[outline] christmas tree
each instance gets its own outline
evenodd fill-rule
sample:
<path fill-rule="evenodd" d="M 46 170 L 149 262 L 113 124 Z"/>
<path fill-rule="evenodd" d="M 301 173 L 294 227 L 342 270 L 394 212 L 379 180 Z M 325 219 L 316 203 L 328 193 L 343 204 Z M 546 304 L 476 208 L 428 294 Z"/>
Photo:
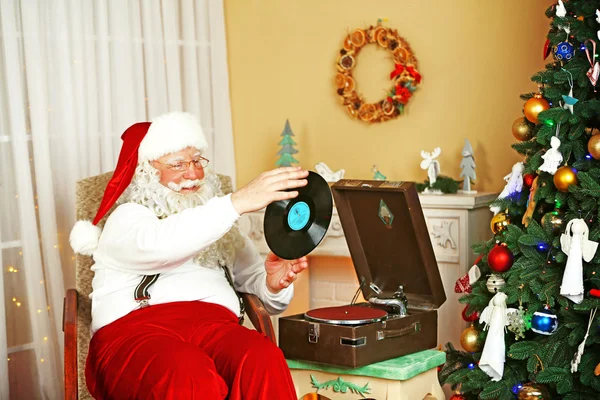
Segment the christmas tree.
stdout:
<path fill-rule="evenodd" d="M 471 181 L 474 181 L 476 179 L 475 164 L 472 146 L 468 140 L 469 139 L 465 139 L 465 144 L 461 153 L 463 158 L 460 164 L 461 172 L 460 177 L 464 178 L 463 182 L 463 186 L 462 190 L 465 192 L 472 192 L 471 187 Z"/>
<path fill-rule="evenodd" d="M 292 131 L 288 120 L 286 120 L 285 126 L 283 131 L 280 136 L 284 137 L 279 143 L 282 147 L 276 155 L 280 156 L 276 163 L 277 166 L 290 166 L 293 164 L 298 164 L 299 162 L 292 156 L 298 152 L 293 146 L 296 144 L 292 138 L 294 135 Z"/>
<path fill-rule="evenodd" d="M 512 146 L 523 158 L 506 177 L 507 185 L 491 208 L 496 212 L 491 222 L 492 238 L 473 249 L 480 256 L 468 275 L 458 280 L 455 291 L 464 293 L 460 301 L 465 304 L 463 319 L 472 323 L 461 335 L 463 351 L 447 344 L 447 361 L 439 373 L 440 380 L 458 390 L 453 399 L 600 399 L 600 315 L 595 314 L 600 302 L 600 252 L 596 251 L 600 236 L 600 134 L 594 135 L 600 126 L 600 94 L 595 87 L 600 73 L 596 52 L 596 41 L 600 34 L 600 0 L 560 0 L 545 13 L 552 20 L 543 55 L 554 58 L 543 70 L 533 75 L 531 80 L 538 85 L 538 92 L 521 95 L 524 102 L 524 118 L 518 118 L 513 125 L 513 134 L 518 141 Z"/>

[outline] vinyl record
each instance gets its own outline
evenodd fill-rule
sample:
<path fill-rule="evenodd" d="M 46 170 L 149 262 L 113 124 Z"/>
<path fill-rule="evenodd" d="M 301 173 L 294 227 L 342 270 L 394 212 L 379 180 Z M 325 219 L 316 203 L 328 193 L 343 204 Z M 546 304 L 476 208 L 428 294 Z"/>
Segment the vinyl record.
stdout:
<path fill-rule="evenodd" d="M 330 188 L 327 182 L 317 173 L 309 171 L 307 186 L 291 190 L 297 190 L 300 194 L 294 199 L 273 202 L 266 208 L 264 222 L 264 234 L 268 246 L 274 254 L 281 258 L 290 260 L 302 257 L 310 253 L 319 244 L 326 234 L 332 216 L 333 202 Z"/>

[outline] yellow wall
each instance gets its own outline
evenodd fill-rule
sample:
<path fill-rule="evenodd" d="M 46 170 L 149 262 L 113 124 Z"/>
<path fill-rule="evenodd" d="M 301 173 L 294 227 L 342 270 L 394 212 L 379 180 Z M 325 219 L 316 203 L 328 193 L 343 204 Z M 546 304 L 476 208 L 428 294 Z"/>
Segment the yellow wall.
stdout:
<path fill-rule="evenodd" d="M 420 150 L 430 151 L 438 145 L 443 149 L 440 159 L 442 173 L 459 178 L 460 153 L 466 137 L 473 143 L 477 166 L 478 183 L 474 188 L 483 191 L 502 190 L 502 178 L 520 158 L 509 146 L 514 141 L 511 131 L 512 122 L 521 115 L 523 103 L 518 94 L 536 90 L 529 77 L 544 66 L 542 51 L 549 24 L 543 12 L 554 1 L 546 0 L 525 1 L 519 0 L 490 1 L 484 0 L 225 0 L 225 11 L 238 187 L 246 183 L 262 171 L 274 167 L 281 133 L 286 117 L 290 120 L 299 152 L 297 158 L 305 168 L 314 169 L 314 163 L 324 161 L 334 170 L 345 168 L 347 178 L 372 178 L 371 166 L 375 163 L 390 180 L 424 180 L 427 173 L 419 168 Z M 418 67 L 424 78 L 409 104 L 405 115 L 393 121 L 371 125 L 350 118 L 340 103 L 333 83 L 337 55 L 346 33 L 353 29 L 375 24 L 379 17 L 388 18 L 387 26 L 394 28 L 409 42 L 419 62 Z M 393 66 L 387 52 L 372 45 L 364 48 L 357 61 L 356 73 L 357 89 L 369 100 L 380 99 L 390 86 L 388 78 Z"/>

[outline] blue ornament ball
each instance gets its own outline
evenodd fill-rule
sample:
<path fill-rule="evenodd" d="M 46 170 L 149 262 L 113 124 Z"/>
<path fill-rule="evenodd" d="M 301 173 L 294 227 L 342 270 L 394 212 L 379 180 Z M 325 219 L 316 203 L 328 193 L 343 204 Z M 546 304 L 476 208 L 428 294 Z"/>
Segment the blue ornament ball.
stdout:
<path fill-rule="evenodd" d="M 554 53 L 557 59 L 561 61 L 570 61 L 573 57 L 575 53 L 575 49 L 574 46 L 567 42 L 560 42 L 556 47 Z"/>
<path fill-rule="evenodd" d="M 558 317 L 551 310 L 543 309 L 545 310 L 536 311 L 533 315 L 531 322 L 531 330 L 538 334 L 547 335 L 552 335 L 557 330 L 558 326 Z"/>
<path fill-rule="evenodd" d="M 521 389 L 524 386 L 520 383 L 518 383 L 512 387 L 512 391 L 514 394 L 518 394 L 518 393 Z"/>

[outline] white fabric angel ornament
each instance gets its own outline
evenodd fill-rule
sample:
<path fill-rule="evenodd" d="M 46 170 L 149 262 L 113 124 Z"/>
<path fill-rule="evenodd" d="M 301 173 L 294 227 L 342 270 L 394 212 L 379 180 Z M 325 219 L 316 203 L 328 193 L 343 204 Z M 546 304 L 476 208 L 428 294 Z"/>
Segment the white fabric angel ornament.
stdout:
<path fill-rule="evenodd" d="M 508 314 L 517 310 L 513 308 L 507 308 L 506 303 L 506 294 L 502 292 L 498 292 L 490 301 L 488 306 L 484 309 L 480 317 L 480 323 L 485 323 L 484 330 L 489 330 L 478 366 L 494 381 L 499 381 L 502 379 L 505 360 L 505 340 L 504 336 L 509 322 Z"/>
<path fill-rule="evenodd" d="M 558 0 L 558 4 L 557 4 L 555 9 L 556 11 L 556 16 L 558 17 L 563 18 L 566 16 L 567 12 L 566 8 L 561 0 Z"/>
<path fill-rule="evenodd" d="M 502 191 L 498 197 L 498 199 L 502 199 L 508 197 L 514 193 L 521 192 L 523 185 L 523 176 L 524 166 L 523 162 L 518 162 L 513 165 L 511 173 L 505 176 L 504 179 L 507 183 Z M 501 209 L 497 206 L 490 206 L 490 210 L 496 215 Z"/>
<path fill-rule="evenodd" d="M 563 157 L 559 150 L 559 147 L 561 143 L 559 137 L 553 136 L 550 143 L 551 147 L 542 157 L 544 159 L 544 163 L 539 167 L 540 171 L 544 171 L 553 175 L 557 172 L 558 167 L 563 160 Z"/>
<path fill-rule="evenodd" d="M 600 10 L 597 9 L 596 12 L 596 23 L 597 21 L 600 25 Z M 600 41 L 600 30 L 597 31 L 597 36 Z"/>
<path fill-rule="evenodd" d="M 584 293 L 583 276 L 583 259 L 587 262 L 591 261 L 595 254 L 598 246 L 597 242 L 588 240 L 589 230 L 583 219 L 572 219 L 567 225 L 565 232 L 561 236 L 560 242 L 562 251 L 568 256 L 566 265 L 560 290 L 560 294 L 578 304 L 582 302 Z"/>

